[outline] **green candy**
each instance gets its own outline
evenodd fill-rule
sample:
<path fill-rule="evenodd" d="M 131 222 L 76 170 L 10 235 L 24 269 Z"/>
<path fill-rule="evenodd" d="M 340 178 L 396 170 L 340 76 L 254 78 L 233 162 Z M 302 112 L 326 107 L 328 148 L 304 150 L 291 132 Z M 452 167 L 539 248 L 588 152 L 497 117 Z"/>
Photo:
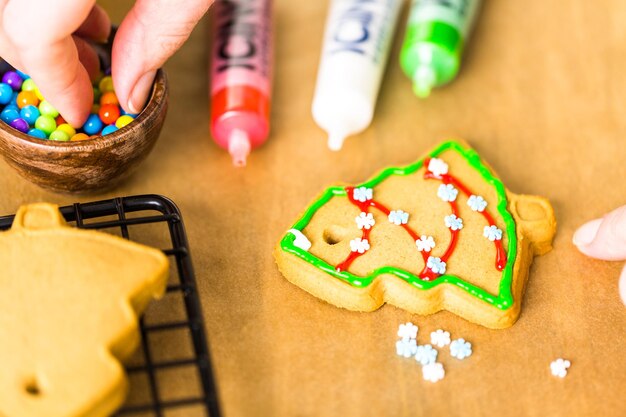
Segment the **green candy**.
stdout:
<path fill-rule="evenodd" d="M 70 141 L 70 136 L 65 132 L 61 130 L 55 130 L 49 135 L 49 140 L 66 142 L 65 141 Z"/>
<path fill-rule="evenodd" d="M 39 109 L 42 115 L 51 116 L 52 118 L 56 118 L 59 114 L 59 113 L 47 100 L 43 100 L 39 105 Z"/>
<path fill-rule="evenodd" d="M 34 92 L 37 88 L 37 87 L 34 81 L 30 78 L 24 80 L 21 87 L 22 91 L 32 91 Z"/>
<path fill-rule="evenodd" d="M 50 116 L 46 115 L 41 115 L 43 116 L 38 117 L 35 123 L 35 127 L 40 130 L 44 132 L 46 135 L 50 135 L 56 128 L 56 122 L 54 118 Z"/>

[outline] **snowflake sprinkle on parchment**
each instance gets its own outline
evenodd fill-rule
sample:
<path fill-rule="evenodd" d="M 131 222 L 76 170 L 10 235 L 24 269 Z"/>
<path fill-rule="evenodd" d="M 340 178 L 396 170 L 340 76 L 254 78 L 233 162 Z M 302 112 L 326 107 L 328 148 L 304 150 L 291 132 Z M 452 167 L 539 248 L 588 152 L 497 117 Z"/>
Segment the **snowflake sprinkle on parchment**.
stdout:
<path fill-rule="evenodd" d="M 442 364 L 437 362 L 436 362 L 425 365 L 422 368 L 423 379 L 434 383 L 444 378 L 445 374 L 445 371 Z"/>
<path fill-rule="evenodd" d="M 422 365 L 427 365 L 436 361 L 438 355 L 438 351 L 429 344 L 425 345 L 418 345 L 417 350 L 415 356 L 415 360 Z"/>
<path fill-rule="evenodd" d="M 550 364 L 551 372 L 554 376 L 561 378 L 563 378 L 567 375 L 568 369 L 571 365 L 571 363 L 569 360 L 565 360 L 561 358 L 558 358 Z"/>
<path fill-rule="evenodd" d="M 396 342 L 396 353 L 400 356 L 407 358 L 409 358 L 417 353 L 417 349 L 416 339 L 408 339 L 410 340 L 401 339 Z"/>
<path fill-rule="evenodd" d="M 412 339 L 416 339 L 418 330 L 418 326 L 417 326 L 410 322 L 406 322 L 408 323 L 400 324 L 399 326 L 397 334 L 400 338 L 407 340 Z"/>
<path fill-rule="evenodd" d="M 430 333 L 430 340 L 432 344 L 440 348 L 450 344 L 451 341 L 450 337 L 450 333 L 441 329 L 439 329 Z"/>
<path fill-rule="evenodd" d="M 471 356 L 472 350 L 471 343 L 466 341 L 462 337 L 451 342 L 450 346 L 450 350 L 451 356 L 461 360 Z"/>

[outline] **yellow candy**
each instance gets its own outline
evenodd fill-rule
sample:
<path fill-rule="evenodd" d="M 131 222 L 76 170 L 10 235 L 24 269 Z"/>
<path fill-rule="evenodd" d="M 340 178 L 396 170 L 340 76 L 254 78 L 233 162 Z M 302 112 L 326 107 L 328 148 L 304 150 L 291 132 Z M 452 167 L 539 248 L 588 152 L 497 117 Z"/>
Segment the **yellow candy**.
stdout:
<path fill-rule="evenodd" d="M 134 118 L 128 115 L 123 115 L 119 117 L 116 122 L 115 125 L 118 129 L 123 127 L 127 125 L 133 121 L 135 119 Z"/>
<path fill-rule="evenodd" d="M 75 135 L 76 133 L 75 129 L 70 125 L 66 123 L 59 125 L 56 130 L 60 130 L 68 134 L 69 137 L 71 137 Z"/>
<path fill-rule="evenodd" d="M 112 78 L 111 76 L 105 76 L 100 80 L 99 84 L 99 88 L 102 94 L 103 93 L 110 92 L 114 92 L 114 88 Z"/>
<path fill-rule="evenodd" d="M 35 87 L 34 92 L 39 100 L 42 101 L 44 100 L 44 98 L 40 91 L 38 87 Z"/>

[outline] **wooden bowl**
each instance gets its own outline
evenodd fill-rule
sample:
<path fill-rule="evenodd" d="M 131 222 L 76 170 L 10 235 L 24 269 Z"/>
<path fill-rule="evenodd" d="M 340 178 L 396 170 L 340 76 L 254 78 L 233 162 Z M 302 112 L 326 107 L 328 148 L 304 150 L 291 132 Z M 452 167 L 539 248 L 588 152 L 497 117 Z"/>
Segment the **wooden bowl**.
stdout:
<path fill-rule="evenodd" d="M 35 138 L 12 128 L 4 122 L 0 122 L 0 151 L 9 165 L 16 169 L 21 176 L 44 188 L 56 191 L 70 193 L 84 193 L 111 188 L 130 174 L 147 156 L 158 139 L 167 111 L 168 97 L 168 86 L 167 77 L 163 69 L 159 69 L 157 73 L 151 94 L 146 106 L 132 123 L 108 135 L 84 141 L 66 142 L 59 142 Z"/>

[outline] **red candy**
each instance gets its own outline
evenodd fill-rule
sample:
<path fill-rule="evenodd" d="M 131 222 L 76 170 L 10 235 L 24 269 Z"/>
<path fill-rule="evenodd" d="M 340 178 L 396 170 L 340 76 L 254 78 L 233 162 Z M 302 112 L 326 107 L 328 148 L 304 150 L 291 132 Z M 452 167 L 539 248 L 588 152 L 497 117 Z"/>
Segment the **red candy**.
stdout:
<path fill-rule="evenodd" d="M 110 104 L 102 105 L 99 111 L 99 116 L 102 121 L 105 125 L 109 125 L 114 124 L 120 115 L 120 111 L 117 105 Z"/>

